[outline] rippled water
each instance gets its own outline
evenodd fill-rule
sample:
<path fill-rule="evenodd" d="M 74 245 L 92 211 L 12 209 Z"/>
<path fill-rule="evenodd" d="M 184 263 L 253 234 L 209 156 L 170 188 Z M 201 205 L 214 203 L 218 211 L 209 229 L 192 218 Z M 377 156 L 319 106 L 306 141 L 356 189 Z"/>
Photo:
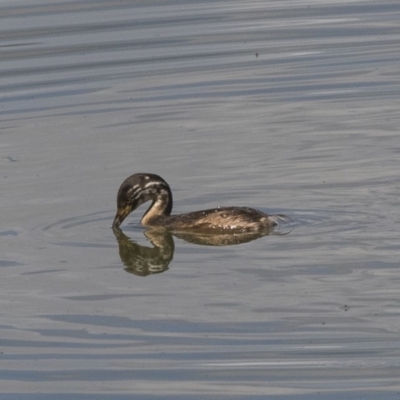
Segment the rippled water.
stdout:
<path fill-rule="evenodd" d="M 21 2 L 0 2 L 0 159 L 2 180 L 0 242 L 0 399 L 80 399 L 105 398 L 222 399 L 273 398 L 320 399 L 393 399 L 400 393 L 399 210 L 400 171 L 399 112 L 400 105 L 399 44 L 400 3 L 388 1 L 296 1 L 162 1 Z M 153 172 L 162 175 L 173 188 L 175 213 L 222 205 L 246 205 L 266 212 L 287 214 L 292 220 L 286 232 L 231 246 L 199 245 L 178 237 L 154 237 L 138 224 L 145 207 L 134 212 L 124 223 L 122 236 L 116 237 L 110 227 L 115 213 L 115 196 L 121 181 L 134 172 Z"/>

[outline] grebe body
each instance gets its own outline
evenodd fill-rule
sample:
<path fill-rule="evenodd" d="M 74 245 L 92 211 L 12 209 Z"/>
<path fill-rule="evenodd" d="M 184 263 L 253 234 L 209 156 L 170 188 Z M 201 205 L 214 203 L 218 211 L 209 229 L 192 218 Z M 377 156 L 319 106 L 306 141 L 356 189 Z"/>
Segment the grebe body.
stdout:
<path fill-rule="evenodd" d="M 161 227 L 173 231 L 191 231 L 215 233 L 242 232 L 249 232 L 253 231 L 264 232 L 270 230 L 277 225 L 277 219 L 286 217 L 275 215 L 268 215 L 260 211 L 246 207 L 222 207 L 176 215 L 171 215 L 173 202 L 171 190 L 166 181 L 156 174 L 138 173 L 127 178 L 120 186 L 117 197 L 117 212 L 112 227 L 117 228 L 130 213 L 147 201 L 151 201 L 151 204 L 141 219 L 141 224 L 148 227 Z"/>

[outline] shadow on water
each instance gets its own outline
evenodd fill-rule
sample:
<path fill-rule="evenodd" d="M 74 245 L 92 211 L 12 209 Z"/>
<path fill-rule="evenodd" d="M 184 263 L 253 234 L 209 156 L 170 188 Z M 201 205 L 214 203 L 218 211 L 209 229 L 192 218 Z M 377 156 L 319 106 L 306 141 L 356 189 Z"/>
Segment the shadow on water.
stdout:
<path fill-rule="evenodd" d="M 219 234 L 209 234 L 190 232 L 169 232 L 165 230 L 149 229 L 144 232 L 145 237 L 150 241 L 153 247 L 144 246 L 140 245 L 123 233 L 122 229 L 116 228 L 112 228 L 119 246 L 119 254 L 126 271 L 139 276 L 146 276 L 161 273 L 167 271 L 168 267 L 174 256 L 175 245 L 173 236 L 193 244 L 207 246 L 222 246 L 237 245 L 249 242 L 271 234 L 278 235 L 286 235 L 291 231 L 281 232 L 276 232 L 272 230 L 266 230 L 262 232 L 251 232 Z"/>

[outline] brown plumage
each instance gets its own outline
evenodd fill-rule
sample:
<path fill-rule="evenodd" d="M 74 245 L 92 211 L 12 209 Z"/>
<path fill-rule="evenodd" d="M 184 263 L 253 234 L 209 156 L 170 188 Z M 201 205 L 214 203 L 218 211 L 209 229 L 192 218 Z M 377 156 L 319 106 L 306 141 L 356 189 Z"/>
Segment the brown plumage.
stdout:
<path fill-rule="evenodd" d="M 151 205 L 145 213 L 141 221 L 142 225 L 150 227 L 161 227 L 173 231 L 185 231 L 217 233 L 257 232 L 264 232 L 270 230 L 277 225 L 277 220 L 287 218 L 282 215 L 268 215 L 260 211 L 246 207 L 221 207 L 171 216 L 173 202 L 170 188 L 164 179 L 157 175 L 145 173 L 138 173 L 129 177 L 124 181 L 119 189 L 117 197 L 117 212 L 113 224 L 114 228 L 118 227 L 131 212 L 147 201 L 151 201 Z"/>

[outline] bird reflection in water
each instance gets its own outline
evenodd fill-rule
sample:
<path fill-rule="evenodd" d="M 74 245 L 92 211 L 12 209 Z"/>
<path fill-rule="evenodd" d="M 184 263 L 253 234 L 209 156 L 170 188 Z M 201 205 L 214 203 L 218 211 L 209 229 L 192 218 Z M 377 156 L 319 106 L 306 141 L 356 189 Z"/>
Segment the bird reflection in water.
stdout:
<path fill-rule="evenodd" d="M 170 232 L 164 229 L 150 229 L 145 231 L 144 234 L 154 247 L 142 246 L 137 243 L 124 234 L 120 228 L 114 227 L 113 230 L 119 245 L 119 252 L 121 260 L 124 265 L 127 272 L 140 276 L 146 276 L 161 273 L 168 270 L 168 267 L 173 258 L 174 252 L 174 236 L 187 242 L 199 245 L 216 246 L 222 246 L 235 245 L 252 241 L 259 238 L 270 234 L 272 230 L 265 230 L 261 232 L 250 232 L 218 234 L 206 234 L 190 232 Z"/>
<path fill-rule="evenodd" d="M 123 233 L 121 229 L 117 228 L 113 228 L 119 247 L 119 253 L 121 260 L 125 267 L 125 271 L 140 276 L 147 276 L 153 274 L 161 273 L 168 270 L 168 266 L 173 258 L 174 252 L 174 242 L 171 234 L 165 232 L 165 233 L 154 230 L 149 230 L 144 233 L 147 239 L 152 243 L 153 247 L 143 246 L 138 244 Z"/>

